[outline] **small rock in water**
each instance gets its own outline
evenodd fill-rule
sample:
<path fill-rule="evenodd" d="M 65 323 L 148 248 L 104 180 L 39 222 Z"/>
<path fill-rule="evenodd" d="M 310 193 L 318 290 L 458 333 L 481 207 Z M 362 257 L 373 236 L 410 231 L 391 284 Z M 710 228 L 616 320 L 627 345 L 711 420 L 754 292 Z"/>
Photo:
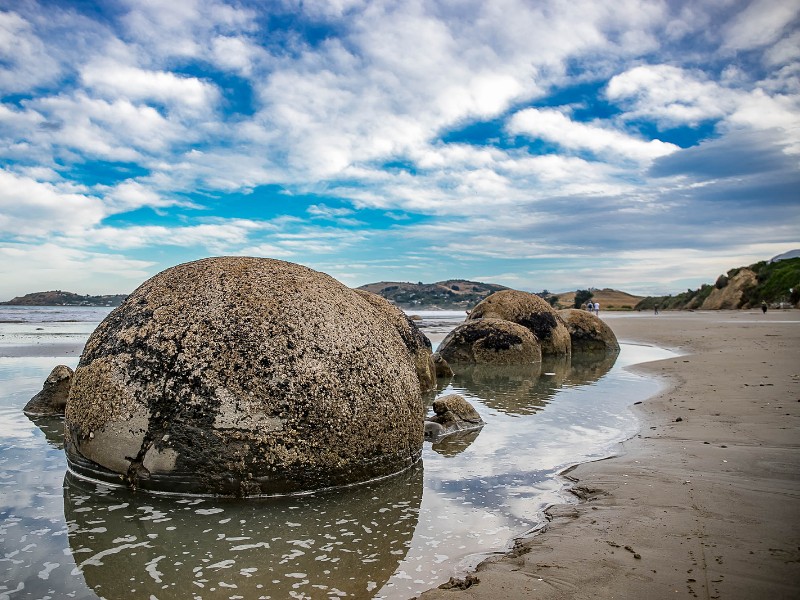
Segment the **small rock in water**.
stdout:
<path fill-rule="evenodd" d="M 74 373 L 72 369 L 64 365 L 58 365 L 51 372 L 44 382 L 43 389 L 28 402 L 23 409 L 23 413 L 34 416 L 63 415 L 67 401 Z"/>
<path fill-rule="evenodd" d="M 462 396 L 458 394 L 452 394 L 436 399 L 433 404 L 434 416 L 425 421 L 425 438 L 431 440 L 438 440 L 445 436 L 458 432 L 480 429 L 485 423 L 473 406 Z"/>

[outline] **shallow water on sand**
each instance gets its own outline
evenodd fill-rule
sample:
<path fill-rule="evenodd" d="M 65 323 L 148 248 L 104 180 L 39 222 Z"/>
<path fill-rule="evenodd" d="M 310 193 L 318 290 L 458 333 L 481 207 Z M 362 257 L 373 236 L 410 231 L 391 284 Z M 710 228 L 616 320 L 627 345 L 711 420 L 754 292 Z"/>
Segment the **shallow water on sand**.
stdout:
<path fill-rule="evenodd" d="M 243 501 L 208 498 L 180 498 L 131 492 L 67 477 L 59 418 L 30 420 L 20 412 L 55 364 L 77 365 L 77 356 L 0 358 L 0 598 L 317 598 L 380 598 L 405 600 L 477 563 L 489 551 L 503 551 L 513 538 L 540 525 L 542 508 L 563 500 L 558 472 L 572 464 L 608 455 L 613 444 L 636 433 L 636 421 L 626 407 L 657 392 L 658 382 L 625 371 L 626 365 L 669 357 L 671 353 L 651 347 L 625 345 L 616 360 L 590 364 L 545 363 L 541 369 L 464 369 L 435 394 L 463 393 L 488 423 L 480 432 L 424 446 L 422 463 L 402 474 L 374 483 L 301 496 Z M 423 329 L 448 327 L 444 314 L 420 321 Z M 463 319 L 463 314 L 452 315 L 449 327 Z"/>

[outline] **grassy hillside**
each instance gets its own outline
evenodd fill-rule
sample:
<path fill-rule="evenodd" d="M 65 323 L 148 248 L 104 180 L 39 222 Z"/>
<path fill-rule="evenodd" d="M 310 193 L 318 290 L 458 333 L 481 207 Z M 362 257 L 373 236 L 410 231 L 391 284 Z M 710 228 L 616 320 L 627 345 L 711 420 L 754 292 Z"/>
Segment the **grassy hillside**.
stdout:
<path fill-rule="evenodd" d="M 500 285 L 453 279 L 430 284 L 403 282 L 378 282 L 365 285 L 358 288 L 378 294 L 403 308 L 434 308 L 452 310 L 466 310 L 471 308 L 487 296 L 493 293 L 508 288 Z"/>
<path fill-rule="evenodd" d="M 592 298 L 592 302 L 597 302 L 601 305 L 601 310 L 633 310 L 639 302 L 644 298 L 640 296 L 636 296 L 617 290 L 607 288 L 599 290 L 591 290 L 593 294 Z M 557 308 L 570 308 L 574 306 L 574 300 L 576 291 L 562 293 L 557 295 Z"/>
<path fill-rule="evenodd" d="M 770 305 L 788 304 L 797 307 L 800 303 L 800 257 L 771 262 L 762 261 L 746 267 L 735 268 L 718 277 L 714 284 L 704 284 L 695 290 L 690 289 L 677 295 L 647 297 L 637 304 L 636 310 L 652 310 L 656 305 L 663 309 L 712 309 L 720 307 L 718 302 L 714 302 L 715 298 L 727 295 L 733 304 L 729 306 L 723 304 L 722 308 L 749 308 L 758 307 L 763 301 Z"/>
<path fill-rule="evenodd" d="M 17 297 L 7 302 L 0 302 L 3 305 L 34 306 L 117 306 L 123 302 L 127 296 L 125 295 L 102 295 L 98 296 L 84 295 L 58 290 L 52 291 L 36 292 Z"/>

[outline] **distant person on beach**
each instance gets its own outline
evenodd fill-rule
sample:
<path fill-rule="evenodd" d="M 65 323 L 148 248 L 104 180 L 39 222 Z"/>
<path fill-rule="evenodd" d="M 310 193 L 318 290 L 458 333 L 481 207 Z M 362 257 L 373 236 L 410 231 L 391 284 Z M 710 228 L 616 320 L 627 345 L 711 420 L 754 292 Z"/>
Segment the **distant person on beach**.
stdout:
<path fill-rule="evenodd" d="M 597 317 L 598 315 L 599 317 L 600 304 L 597 302 L 595 302 L 594 305 L 594 311 Z"/>
<path fill-rule="evenodd" d="M 659 314 L 659 309 L 658 305 L 654 305 L 654 314 L 657 315 Z"/>
<path fill-rule="evenodd" d="M 768 307 L 767 303 L 764 301 L 762 301 L 761 306 L 762 313 L 765 314 L 767 313 Z"/>

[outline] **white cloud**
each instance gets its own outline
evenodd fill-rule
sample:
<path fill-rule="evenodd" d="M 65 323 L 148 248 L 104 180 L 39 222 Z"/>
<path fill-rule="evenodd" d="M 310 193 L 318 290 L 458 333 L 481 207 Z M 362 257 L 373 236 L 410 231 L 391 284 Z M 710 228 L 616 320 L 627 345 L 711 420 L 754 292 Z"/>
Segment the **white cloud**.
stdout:
<path fill-rule="evenodd" d="M 702 73 L 689 71 L 676 67 L 662 64 L 635 67 L 613 77 L 607 86 L 606 93 L 609 100 L 622 104 L 628 109 L 624 115 L 624 119 L 652 118 L 668 125 L 688 124 L 693 125 L 709 119 L 719 119 L 730 113 L 735 106 L 735 94 L 708 80 Z"/>
<path fill-rule="evenodd" d="M 7 244 L 0 244 L 0 279 L 4 282 L 2 293 L 9 298 L 34 291 L 43 291 L 47 289 L 60 289 L 92 294 L 126 293 L 131 291 L 152 274 L 153 262 L 133 259 L 117 254 L 84 251 L 53 243 L 33 244 Z"/>
<path fill-rule="evenodd" d="M 213 63 L 225 70 L 238 73 L 245 77 L 250 77 L 253 73 L 254 65 L 260 61 L 266 61 L 267 57 L 264 51 L 244 36 L 216 36 L 211 42 L 211 55 Z"/>
<path fill-rule="evenodd" d="M 0 169 L 0 231 L 5 236 L 46 236 L 54 232 L 81 231 L 100 222 L 105 215 L 104 206 L 98 198 L 70 191 L 70 184 L 62 185 L 37 181 L 31 177 L 19 175 Z"/>
<path fill-rule="evenodd" d="M 797 62 L 800 57 L 800 31 L 795 31 L 767 49 L 764 55 L 765 63 L 769 66 L 774 68 L 781 65 L 788 65 Z M 795 76 L 795 83 L 797 78 Z"/>
<path fill-rule="evenodd" d="M 165 104 L 168 108 L 194 115 L 207 114 L 218 100 L 218 91 L 214 85 L 193 77 L 180 76 L 164 71 L 151 71 L 106 60 L 97 60 L 81 68 L 81 78 L 85 85 L 113 99 L 127 99 L 133 102 L 142 101 L 152 101 Z"/>
<path fill-rule="evenodd" d="M 508 124 L 508 130 L 515 134 L 522 134 L 556 143 L 562 147 L 573 150 L 588 150 L 595 153 L 618 155 L 635 160 L 646 161 L 672 153 L 679 148 L 673 144 L 663 142 L 657 139 L 646 141 L 598 124 L 587 124 L 574 121 L 558 110 L 529 108 L 515 113 Z"/>
<path fill-rule="evenodd" d="M 125 180 L 112 187 L 98 186 L 97 190 L 104 193 L 105 204 L 109 213 L 124 213 L 144 207 L 157 208 L 177 204 L 175 200 L 166 198 L 151 187 L 134 180 Z"/>
<path fill-rule="evenodd" d="M 778 137 L 783 137 L 787 146 L 787 151 L 796 154 L 800 154 L 800 96 L 785 96 L 781 95 L 769 96 L 762 89 L 757 89 L 750 93 L 740 96 L 738 104 L 734 112 L 728 117 L 727 122 L 734 126 L 746 126 L 751 129 L 758 130 L 774 130 L 778 133 Z"/>
<path fill-rule="evenodd" d="M 188 142 L 193 136 L 191 131 L 164 117 L 155 108 L 134 104 L 125 98 L 111 101 L 93 98 L 81 92 L 73 96 L 52 96 L 29 101 L 25 104 L 43 116 L 51 126 L 27 133 L 32 141 L 47 147 L 55 145 L 84 153 L 92 157 L 115 161 L 141 161 L 144 154 L 168 151 L 175 142 Z"/>
<path fill-rule="evenodd" d="M 761 130 L 785 152 L 798 150 L 797 32 L 788 31 L 789 13 L 780 3 L 755 3 L 726 25 L 723 18 L 738 7 L 622 0 L 616 3 L 495 0 L 491 2 L 283 1 L 263 4 L 226 3 L 219 0 L 124 0 L 94 23 L 73 9 L 43 8 L 33 0 L 0 15 L 0 85 L 27 93 L 0 106 L 0 152 L 12 185 L 0 191 L 3 225 L 13 236 L 67 232 L 58 239 L 83 253 L 94 244 L 141 255 L 156 248 L 167 256 L 176 246 L 223 253 L 247 253 L 346 263 L 349 273 L 354 257 L 383 249 L 384 235 L 401 245 L 407 237 L 422 253 L 435 246 L 454 261 L 543 256 L 549 248 L 590 261 L 580 248 L 597 237 L 610 248 L 622 237 L 632 246 L 648 244 L 664 222 L 688 239 L 700 240 L 676 205 L 716 185 L 686 166 L 691 154 L 658 179 L 647 172 L 648 162 L 660 163 L 677 147 L 633 133 L 630 124 L 669 127 L 712 123 L 723 142 L 740 130 Z M 623 111 L 612 119 L 579 122 L 564 110 L 523 108 L 551 92 L 590 90 L 612 77 L 605 96 Z M 216 198 L 231 192 L 257 192 L 235 202 L 268 202 L 264 214 L 302 214 L 312 193 L 321 196 L 300 220 L 209 219 Z M 359 208 L 376 208 L 412 216 L 387 235 L 360 223 Z M 113 226 L 102 218 L 146 207 L 158 210 L 147 225 Z M 100 186 L 82 178 L 97 160 L 136 162 L 136 170 L 112 167 Z M 548 140 L 556 151 L 540 156 L 529 154 L 508 132 Z M 273 29 L 272 15 L 291 15 L 292 29 Z M 470 125 L 497 137 L 469 143 Z M 258 193 L 265 184 L 277 184 L 295 194 Z M 187 196 L 209 212 L 187 212 Z M 747 60 L 730 61 L 733 52 L 752 51 Z M 405 268 L 425 262 L 399 255 Z M 506 133 L 496 128 L 514 110 Z M 644 218 L 660 211 L 659 228 Z M 721 61 L 737 63 L 717 76 Z M 130 213 L 130 223 L 151 212 Z M 766 74 L 752 65 L 774 66 Z M 305 31 L 324 33 L 306 40 Z"/>
<path fill-rule="evenodd" d="M 188 226 L 154 226 L 98 227 L 86 232 L 79 237 L 72 237 L 66 240 L 67 244 L 74 247 L 101 246 L 117 250 L 126 250 L 158 246 L 199 247 L 215 253 L 225 253 L 250 243 L 250 234 L 265 229 L 269 225 L 244 219 L 233 219 Z"/>
<path fill-rule="evenodd" d="M 780 37 L 785 27 L 800 15 L 800 6 L 796 2 L 781 0 L 755 0 L 733 18 L 723 29 L 723 49 L 737 51 L 754 49 L 773 43 Z"/>
<path fill-rule="evenodd" d="M 50 56 L 45 45 L 35 33 L 32 24 L 17 13 L 0 11 L 0 89 L 5 94 L 27 91 L 33 87 L 53 82 L 61 72 L 61 68 L 57 60 Z"/>
<path fill-rule="evenodd" d="M 262 84 L 256 83 L 263 108 L 258 117 L 261 130 L 279 132 L 287 163 L 299 180 L 333 178 L 364 162 L 425 152 L 427 144 L 444 129 L 472 119 L 494 118 L 514 103 L 541 95 L 548 85 L 562 81 L 568 59 L 611 49 L 620 56 L 653 46 L 653 36 L 642 35 L 639 41 L 621 38 L 627 26 L 649 27 L 658 22 L 661 10 L 631 2 L 621 12 L 590 2 L 575 2 L 553 10 L 511 0 L 476 5 L 473 11 L 458 11 L 449 6 L 421 3 L 396 4 L 373 2 L 363 12 L 351 13 L 340 24 L 342 35 L 274 63 L 274 69 Z"/>
<path fill-rule="evenodd" d="M 129 11 L 123 18 L 129 36 L 161 60 L 167 60 L 174 57 L 187 58 L 204 58 L 208 59 L 213 57 L 212 40 L 217 35 L 233 35 L 255 29 L 255 11 L 214 0 L 184 0 L 180 2 L 165 0 L 124 0 L 123 4 L 128 5 Z"/>
<path fill-rule="evenodd" d="M 652 295 L 674 294 L 683 291 L 688 287 L 696 288 L 703 283 L 712 284 L 718 275 L 726 273 L 730 268 L 752 264 L 788 249 L 786 243 L 739 243 L 734 241 L 718 247 L 712 254 L 703 250 L 687 248 L 658 248 L 642 250 L 622 250 L 615 252 L 612 261 L 599 260 L 584 268 L 579 267 L 559 277 L 561 289 L 574 289 L 575 281 L 585 281 L 586 285 L 605 286 L 605 282 L 614 282 L 612 286 L 635 294 Z"/>

